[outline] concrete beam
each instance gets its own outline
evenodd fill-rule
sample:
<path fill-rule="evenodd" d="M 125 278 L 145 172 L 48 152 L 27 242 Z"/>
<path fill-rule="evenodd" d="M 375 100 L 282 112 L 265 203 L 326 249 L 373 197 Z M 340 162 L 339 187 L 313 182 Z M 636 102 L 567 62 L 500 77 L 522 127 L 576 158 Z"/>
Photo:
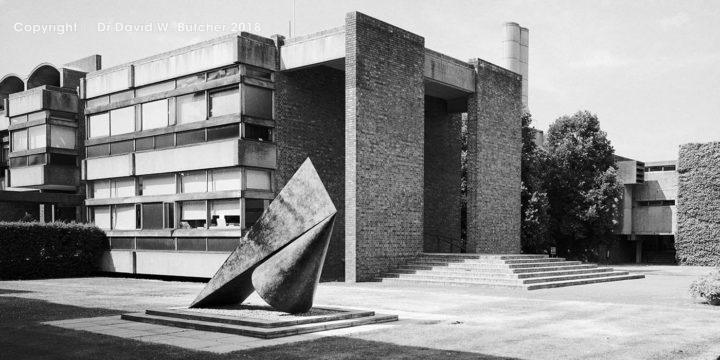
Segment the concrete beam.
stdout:
<path fill-rule="evenodd" d="M 288 70 L 300 68 L 345 58 L 345 27 L 340 27 L 302 37 L 298 37 L 285 40 L 285 45 L 281 48 L 280 63 L 281 70 Z"/>

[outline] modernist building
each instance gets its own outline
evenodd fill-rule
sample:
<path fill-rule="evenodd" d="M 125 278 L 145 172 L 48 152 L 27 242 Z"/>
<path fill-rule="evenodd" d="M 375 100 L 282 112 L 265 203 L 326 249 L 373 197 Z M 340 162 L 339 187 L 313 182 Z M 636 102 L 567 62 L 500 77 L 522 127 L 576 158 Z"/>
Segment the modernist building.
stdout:
<path fill-rule="evenodd" d="M 40 190 L 34 192 L 0 191 L 0 201 L 16 203 L 22 197 L 44 213 L 36 215 L 45 220 L 69 218 L 73 210 L 77 220 L 93 222 L 107 232 L 110 248 L 102 265 L 107 272 L 210 277 L 306 157 L 311 158 L 339 211 L 322 278 L 350 281 L 366 281 L 425 251 L 450 251 L 449 243 L 460 239 L 460 121 L 464 113 L 468 122 L 468 252 L 513 253 L 520 252 L 520 112 L 522 108 L 522 76 L 479 59 L 462 61 L 425 48 L 423 37 L 359 13 L 349 13 L 341 27 L 306 36 L 266 38 L 247 33 L 234 34 L 102 70 L 98 56 L 61 67 L 42 65 L 25 80 L 13 76 L 3 78 L 0 95 L 8 98 L 5 109 L 9 165 L 5 182 L 8 187 Z"/>

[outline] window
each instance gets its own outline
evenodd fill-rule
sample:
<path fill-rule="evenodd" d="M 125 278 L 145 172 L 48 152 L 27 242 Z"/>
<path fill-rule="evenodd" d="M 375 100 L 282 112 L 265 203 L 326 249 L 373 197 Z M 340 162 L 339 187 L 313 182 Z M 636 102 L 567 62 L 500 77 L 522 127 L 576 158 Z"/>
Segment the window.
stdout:
<path fill-rule="evenodd" d="M 205 141 L 205 131 L 206 130 L 202 129 L 197 130 L 182 132 L 176 134 L 177 138 L 176 139 L 177 146 L 193 144 L 203 142 Z"/>
<path fill-rule="evenodd" d="M 89 116 L 88 122 L 89 128 L 89 138 L 101 137 L 110 136 L 110 118 L 108 112 L 100 114 Z"/>
<path fill-rule="evenodd" d="M 68 127 L 62 126 L 50 125 L 50 139 L 51 147 L 58 148 L 75 149 L 76 145 L 76 132 L 75 128 Z"/>
<path fill-rule="evenodd" d="M 143 203 L 142 206 L 142 229 L 162 229 L 164 224 L 163 209 L 163 203 Z"/>
<path fill-rule="evenodd" d="M 163 135 L 159 135 L 154 137 L 155 141 L 155 149 L 159 149 L 173 147 L 174 145 L 174 134 L 165 134 Z"/>
<path fill-rule="evenodd" d="M 207 141 L 221 140 L 226 139 L 235 138 L 239 137 L 239 124 L 233 124 L 231 125 L 209 128 L 207 130 Z"/>
<path fill-rule="evenodd" d="M 51 154 L 50 161 L 50 163 L 54 165 L 67 166 L 77 166 L 76 161 L 76 156 L 74 155 L 58 154 Z"/>
<path fill-rule="evenodd" d="M 110 148 L 109 144 L 103 144 L 99 145 L 89 146 L 85 149 L 87 149 L 87 158 L 91 157 L 106 156 L 110 154 Z"/>
<path fill-rule="evenodd" d="M 208 73 L 207 76 L 207 80 L 210 81 L 227 77 L 238 74 L 238 68 L 237 66 L 235 67 L 227 68 L 214 71 Z"/>
<path fill-rule="evenodd" d="M 210 191 L 217 191 L 238 190 L 242 190 L 241 171 L 239 168 L 231 168 L 229 169 L 216 169 L 211 171 Z"/>
<path fill-rule="evenodd" d="M 111 229 L 111 224 L 110 207 L 106 206 L 102 206 L 104 207 L 99 207 L 91 208 L 91 215 L 94 220 L 94 224 L 99 228 L 108 230 Z"/>
<path fill-rule="evenodd" d="M 175 250 L 175 242 L 173 238 L 152 238 L 149 237 L 145 238 L 137 238 L 137 250 Z"/>
<path fill-rule="evenodd" d="M 671 171 L 675 171 L 677 166 L 673 165 L 664 165 L 662 166 L 650 166 L 645 168 L 646 173 L 647 172 L 652 172 Z"/>
<path fill-rule="evenodd" d="M 133 152 L 133 142 L 132 140 L 128 140 L 126 141 L 116 142 L 110 144 L 110 153 L 111 155 L 115 155 Z"/>
<path fill-rule="evenodd" d="M 135 150 L 138 151 L 149 150 L 153 149 L 154 145 L 154 142 L 153 137 L 148 137 L 144 138 L 140 138 L 135 140 Z"/>
<path fill-rule="evenodd" d="M 27 166 L 27 156 L 23 156 L 19 157 L 9 158 L 9 166 L 14 168 L 15 167 L 23 167 Z"/>
<path fill-rule="evenodd" d="M 639 201 L 637 202 L 637 206 L 641 207 L 656 206 L 674 206 L 675 204 L 675 200 L 654 200 L 652 201 Z"/>
<path fill-rule="evenodd" d="M 264 209 L 265 200 L 255 199 L 245 199 L 245 228 L 250 228 L 260 217 L 263 213 Z"/>
<path fill-rule="evenodd" d="M 20 129 L 22 130 L 12 131 L 12 151 L 14 152 L 18 151 L 27 150 L 28 148 L 27 133 L 26 129 Z"/>
<path fill-rule="evenodd" d="M 135 205 L 113 205 L 112 229 L 121 230 L 127 230 L 136 229 L 136 212 Z"/>
<path fill-rule="evenodd" d="M 139 179 L 140 189 L 140 195 L 146 196 L 151 195 L 157 195 L 172 194 L 176 193 L 175 174 L 170 174 L 168 175 L 161 175 L 143 176 Z"/>
<path fill-rule="evenodd" d="M 270 119 L 272 118 L 273 110 L 272 90 L 253 86 L 244 85 L 243 90 L 244 109 L 243 111 L 244 115 Z"/>
<path fill-rule="evenodd" d="M 188 172 L 180 173 L 181 187 L 181 192 L 184 193 L 207 192 L 207 177 L 205 171 L 197 171 L 195 172 Z"/>
<path fill-rule="evenodd" d="M 28 166 L 41 165 L 46 163 L 45 154 L 38 154 L 34 155 L 30 155 L 27 157 L 28 165 Z"/>
<path fill-rule="evenodd" d="M 207 238 L 207 251 L 216 251 L 229 252 L 233 251 L 238 247 L 239 243 L 237 238 Z"/>
<path fill-rule="evenodd" d="M 271 81 L 272 79 L 272 74 L 270 71 L 259 69 L 248 67 L 246 65 L 245 70 L 245 74 L 249 77 L 253 77 Z"/>
<path fill-rule="evenodd" d="M 177 251 L 206 251 L 206 238 L 177 238 Z"/>
<path fill-rule="evenodd" d="M 110 248 L 113 249 L 134 249 L 134 244 L 135 242 L 133 238 L 127 237 L 111 237 L 110 240 Z"/>
<path fill-rule="evenodd" d="M 97 180 L 92 183 L 92 197 L 100 199 L 101 198 L 110 198 L 110 189 L 111 187 L 110 180 Z"/>
<path fill-rule="evenodd" d="M 246 188 L 250 189 L 271 190 L 271 179 L 270 172 L 262 170 L 246 169 Z"/>
<path fill-rule="evenodd" d="M 175 208 L 174 203 L 163 203 L 164 213 L 164 227 L 167 228 L 175 228 L 175 216 L 174 218 Z"/>
<path fill-rule="evenodd" d="M 186 229 L 193 228 L 204 228 L 207 220 L 207 214 L 206 205 L 205 201 L 188 201 L 180 203 L 181 209 L 181 218 L 180 216 L 181 227 Z"/>
<path fill-rule="evenodd" d="M 247 139 L 262 141 L 272 141 L 272 129 L 268 127 L 250 124 L 245 124 L 245 133 L 244 138 Z"/>
<path fill-rule="evenodd" d="M 113 183 L 112 190 L 112 197 L 126 197 L 135 196 L 135 178 L 124 178 L 122 179 L 113 179 L 112 182 Z"/>
<path fill-rule="evenodd" d="M 214 200 L 210 201 L 210 215 L 211 219 L 210 224 L 210 228 L 221 228 L 240 227 L 240 203 L 239 199 L 233 199 L 231 200 Z"/>
<path fill-rule="evenodd" d="M 168 126 L 168 102 L 166 99 L 142 104 L 142 130 L 160 128 Z"/>
<path fill-rule="evenodd" d="M 195 93 L 177 97 L 176 101 L 177 111 L 177 124 L 183 124 L 197 122 L 206 120 L 206 104 L 204 92 Z"/>
<path fill-rule="evenodd" d="M 118 109 L 110 111 L 110 134 L 113 135 L 123 134 L 127 133 L 131 133 L 135 131 L 135 107 L 132 106 Z"/>
<path fill-rule="evenodd" d="M 143 87 L 136 90 L 136 97 L 142 97 L 162 92 L 170 91 L 175 89 L 175 81 L 171 81 L 148 86 Z"/>
<path fill-rule="evenodd" d="M 210 117 L 215 117 L 233 114 L 238 114 L 240 110 L 239 92 L 237 88 L 233 88 L 215 92 L 210 94 Z"/>
<path fill-rule="evenodd" d="M 46 125 L 36 126 L 28 128 L 28 148 L 31 149 L 43 148 L 46 147 L 46 139 L 47 141 L 46 132 Z"/>

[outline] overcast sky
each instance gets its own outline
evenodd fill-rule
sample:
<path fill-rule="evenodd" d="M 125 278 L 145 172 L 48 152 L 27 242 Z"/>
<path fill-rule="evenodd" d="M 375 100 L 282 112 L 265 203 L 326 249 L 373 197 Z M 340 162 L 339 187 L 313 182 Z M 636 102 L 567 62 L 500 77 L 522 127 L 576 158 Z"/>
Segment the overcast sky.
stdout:
<path fill-rule="evenodd" d="M 423 36 L 427 47 L 463 60 L 478 57 L 502 66 L 502 23 L 513 20 L 530 29 L 529 106 L 538 127 L 544 130 L 559 116 L 586 109 L 598 115 L 618 154 L 646 161 L 676 159 L 679 143 L 720 140 L 720 1 L 600 1 L 596 0 L 488 1 L 295 0 L 295 34 L 300 35 L 343 25 L 345 12 L 357 10 Z M 261 35 L 288 34 L 288 21 L 293 18 L 293 0 L 277 1 L 179 1 L 175 0 L 159 1 L 61 1 L 0 0 L 0 38 L 3 44 L 0 53 L 0 74 L 15 73 L 25 77 L 32 68 L 42 62 L 61 64 L 91 54 L 101 54 L 107 67 L 225 34 L 243 26 Z M 76 32 L 37 34 L 17 30 L 18 25 L 62 24 L 66 22 L 79 24 Z M 168 32 L 158 30 L 157 23 L 169 23 L 169 29 L 178 29 L 178 23 L 225 25 L 225 31 Z M 115 31 L 117 24 L 153 24 L 152 32 Z M 112 31 L 98 32 L 98 23 L 111 25 Z"/>

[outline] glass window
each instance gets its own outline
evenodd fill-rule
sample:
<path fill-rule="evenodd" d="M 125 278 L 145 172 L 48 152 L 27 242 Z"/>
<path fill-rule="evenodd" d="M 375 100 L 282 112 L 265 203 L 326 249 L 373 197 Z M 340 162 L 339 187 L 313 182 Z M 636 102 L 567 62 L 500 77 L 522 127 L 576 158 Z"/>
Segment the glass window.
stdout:
<path fill-rule="evenodd" d="M 143 87 L 136 90 L 136 97 L 142 97 L 162 92 L 170 91 L 175 89 L 175 81 L 171 81 L 148 86 Z"/>
<path fill-rule="evenodd" d="M 231 200 L 214 200 L 210 201 L 210 213 L 211 217 L 210 228 L 217 228 L 240 227 L 240 203 L 239 199 L 233 199 Z"/>
<path fill-rule="evenodd" d="M 197 171 L 195 172 L 188 172 L 180 173 L 181 188 L 181 192 L 184 193 L 207 192 L 207 179 L 205 171 Z"/>
<path fill-rule="evenodd" d="M 206 242 L 205 238 L 177 238 L 177 247 L 179 251 L 206 251 Z"/>
<path fill-rule="evenodd" d="M 110 134 L 110 122 L 109 113 L 103 113 L 99 114 L 90 116 L 88 121 L 89 125 L 89 138 L 109 136 Z"/>
<path fill-rule="evenodd" d="M 137 238 L 137 250 L 160 250 L 171 251 L 175 250 L 175 240 L 172 238 L 162 238 L 149 237 L 145 238 Z"/>
<path fill-rule="evenodd" d="M 89 157 L 106 156 L 110 154 L 110 148 L 109 144 L 103 144 L 99 145 L 89 146 L 85 149 L 87 149 L 87 157 Z"/>
<path fill-rule="evenodd" d="M 206 218 L 207 214 L 205 201 L 188 201 L 180 203 L 181 209 L 181 215 L 180 220 L 182 228 L 204 228 L 206 223 Z"/>
<path fill-rule="evenodd" d="M 263 213 L 264 209 L 265 200 L 257 199 L 245 199 L 245 224 L 246 228 L 250 228 L 260 217 Z"/>
<path fill-rule="evenodd" d="M 246 66 L 245 70 L 245 74 L 250 77 L 254 77 L 259 78 L 266 80 L 270 80 L 272 79 L 271 72 L 266 70 L 258 69 Z"/>
<path fill-rule="evenodd" d="M 110 248 L 113 249 L 134 249 L 135 242 L 133 238 L 125 237 L 111 237 L 110 240 Z"/>
<path fill-rule="evenodd" d="M 153 149 L 154 145 L 154 142 L 153 137 L 148 137 L 144 138 L 140 138 L 135 140 L 135 150 L 138 151 L 149 150 Z"/>
<path fill-rule="evenodd" d="M 250 124 L 244 124 L 245 130 L 244 138 L 253 140 L 264 141 L 272 141 L 272 129 L 268 127 Z"/>
<path fill-rule="evenodd" d="M 239 92 L 237 88 L 233 88 L 216 92 L 210 94 L 210 104 L 211 108 L 210 113 L 210 117 L 215 117 L 232 114 L 236 114 L 240 112 Z"/>
<path fill-rule="evenodd" d="M 14 168 L 15 167 L 23 167 L 27 166 L 27 156 L 23 156 L 19 157 L 9 158 L 9 166 Z"/>
<path fill-rule="evenodd" d="M 208 81 L 210 81 L 238 74 L 239 67 L 235 66 L 236 67 L 227 68 L 213 71 L 208 73 L 208 78 L 207 76 Z"/>
<path fill-rule="evenodd" d="M 166 99 L 142 104 L 142 130 L 160 128 L 168 126 L 168 102 Z"/>
<path fill-rule="evenodd" d="M 164 134 L 166 135 L 161 135 L 155 136 L 155 149 L 159 149 L 173 147 L 174 145 L 174 134 Z"/>
<path fill-rule="evenodd" d="M 217 191 L 238 190 L 242 190 L 241 171 L 239 168 L 232 168 L 228 169 L 217 169 L 211 171 L 211 187 L 210 191 Z"/>
<path fill-rule="evenodd" d="M 163 229 L 163 203 L 143 203 L 142 206 L 142 229 Z"/>
<path fill-rule="evenodd" d="M 69 166 L 77 166 L 76 160 L 76 156 L 74 155 L 58 154 L 51 154 L 50 161 L 50 163 L 54 165 Z"/>
<path fill-rule="evenodd" d="M 94 198 L 110 198 L 110 180 L 97 180 L 92 183 L 92 191 L 93 189 L 92 196 Z"/>
<path fill-rule="evenodd" d="M 111 224 L 110 207 L 106 206 L 98 207 L 92 208 L 94 223 L 96 226 L 102 229 L 107 229 L 105 230 L 111 229 Z"/>
<path fill-rule="evenodd" d="M 46 147 L 46 139 L 47 141 L 46 132 L 46 125 L 36 126 L 28 128 L 28 148 L 31 149 L 43 148 Z"/>
<path fill-rule="evenodd" d="M 132 140 L 128 140 L 126 141 L 116 142 L 110 144 L 110 154 L 113 155 L 128 153 L 133 152 L 133 142 Z"/>
<path fill-rule="evenodd" d="M 175 221 L 174 212 L 175 208 L 174 203 L 164 203 L 163 206 L 165 212 L 164 213 L 164 227 L 167 228 L 174 228 L 175 226 Z"/>
<path fill-rule="evenodd" d="M 244 108 L 243 113 L 246 115 L 263 118 L 271 119 L 273 110 L 272 90 L 253 86 L 244 85 L 243 90 Z"/>
<path fill-rule="evenodd" d="M 25 150 L 28 150 L 27 132 L 26 128 L 21 130 L 13 131 L 12 134 L 12 150 L 13 152 Z"/>
<path fill-rule="evenodd" d="M 131 133 L 135 131 L 135 107 L 132 106 L 118 109 L 110 111 L 110 124 L 111 128 L 110 133 L 112 135 L 116 135 L 120 134 Z"/>
<path fill-rule="evenodd" d="M 135 205 L 114 205 L 113 208 L 113 218 L 112 220 L 113 224 L 112 228 L 119 230 L 125 230 L 136 229 L 136 210 Z"/>
<path fill-rule="evenodd" d="M 160 175 L 144 176 L 140 178 L 140 195 L 146 196 L 151 195 L 157 195 L 172 194 L 176 193 L 175 174 L 168 174 L 166 175 Z"/>
<path fill-rule="evenodd" d="M 135 178 L 126 178 L 122 179 L 113 179 L 113 197 L 126 197 L 135 196 Z"/>
<path fill-rule="evenodd" d="M 237 238 L 207 238 L 207 251 L 220 251 L 227 252 L 234 251 L 238 247 L 239 243 Z"/>
<path fill-rule="evenodd" d="M 203 142 L 205 141 L 205 132 L 204 128 L 199 130 L 196 130 L 177 133 L 177 137 L 176 140 L 177 146 L 186 145 Z"/>
<path fill-rule="evenodd" d="M 269 171 L 248 169 L 246 171 L 246 183 L 248 189 L 252 189 L 271 190 L 271 177 Z"/>
<path fill-rule="evenodd" d="M 46 163 L 45 158 L 45 154 L 37 154 L 35 155 L 29 155 L 27 160 L 28 162 L 28 166 L 41 165 Z"/>
<path fill-rule="evenodd" d="M 76 129 L 71 127 L 51 125 L 50 130 L 51 140 L 51 147 L 58 148 L 75 149 L 76 145 Z"/>
<path fill-rule="evenodd" d="M 239 124 L 233 124 L 231 125 L 209 128 L 207 130 L 207 141 L 221 140 L 224 139 L 235 138 L 239 137 Z"/>
<path fill-rule="evenodd" d="M 204 92 L 199 92 L 197 93 L 176 97 L 177 111 L 177 124 L 183 124 L 204 121 L 207 115 L 206 104 Z"/>

